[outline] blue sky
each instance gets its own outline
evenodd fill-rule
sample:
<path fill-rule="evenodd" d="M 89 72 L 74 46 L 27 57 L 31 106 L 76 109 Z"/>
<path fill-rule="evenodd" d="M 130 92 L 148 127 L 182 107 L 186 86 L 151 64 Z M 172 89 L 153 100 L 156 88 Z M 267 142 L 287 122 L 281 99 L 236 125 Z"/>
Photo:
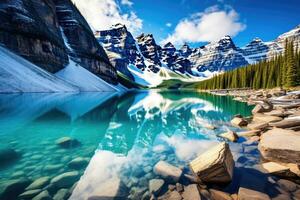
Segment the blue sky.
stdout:
<path fill-rule="evenodd" d="M 136 36 L 143 32 L 148 33 L 152 33 L 158 43 L 162 43 L 171 41 L 179 45 L 186 42 L 193 46 L 198 46 L 211 41 L 214 41 L 227 34 L 232 36 L 236 44 L 240 46 L 245 46 L 251 39 L 258 37 L 265 41 L 273 40 L 279 35 L 291 29 L 300 24 L 300 0 L 73 0 L 91 25 L 94 30 L 103 30 L 108 28 L 113 24 L 119 22 L 125 24 L 132 33 Z"/>

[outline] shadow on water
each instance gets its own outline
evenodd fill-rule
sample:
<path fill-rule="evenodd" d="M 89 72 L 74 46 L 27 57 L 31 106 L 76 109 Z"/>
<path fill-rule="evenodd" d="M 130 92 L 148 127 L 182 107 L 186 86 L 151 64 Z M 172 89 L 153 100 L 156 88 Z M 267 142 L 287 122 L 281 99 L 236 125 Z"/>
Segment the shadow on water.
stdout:
<path fill-rule="evenodd" d="M 0 174 L 3 179 L 0 184 L 3 189 L 9 180 L 27 179 L 31 181 L 44 176 L 52 178 L 66 172 L 74 171 L 72 162 L 80 160 L 89 160 L 87 164 L 76 170 L 82 175 L 70 198 L 71 199 L 111 199 L 111 197 L 125 198 L 139 198 L 146 193 L 148 186 L 148 181 L 154 178 L 159 178 L 151 172 L 154 164 L 160 160 L 165 160 L 175 165 L 185 166 L 187 162 L 220 140 L 216 135 L 229 129 L 237 130 L 228 123 L 233 115 L 240 113 L 245 116 L 249 115 L 251 108 L 245 104 L 233 101 L 230 97 L 215 96 L 208 94 L 192 92 L 172 92 L 146 91 L 144 92 L 132 92 L 124 94 L 108 93 L 58 94 L 44 94 L 0 95 L 0 129 L 1 149 L 12 149 L 23 155 L 5 167 L 0 169 Z M 62 137 L 67 137 L 78 140 L 81 145 L 71 149 L 60 148 L 55 142 Z M 213 124 L 217 126 L 216 130 L 205 129 L 205 124 Z M 53 189 L 49 189 L 50 196 L 54 196 L 57 191 Z M 71 190 L 73 183 L 65 187 Z"/>

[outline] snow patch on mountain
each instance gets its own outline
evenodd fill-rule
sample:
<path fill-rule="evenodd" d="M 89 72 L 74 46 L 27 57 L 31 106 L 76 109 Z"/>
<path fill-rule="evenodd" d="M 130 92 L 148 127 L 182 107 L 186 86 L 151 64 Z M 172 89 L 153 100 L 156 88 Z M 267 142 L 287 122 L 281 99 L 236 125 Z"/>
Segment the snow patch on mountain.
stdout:
<path fill-rule="evenodd" d="M 79 92 L 78 88 L 70 84 L 33 64 L 25 59 L 21 57 L 1 46 L 0 47 L 0 93 L 30 92 Z"/>
<path fill-rule="evenodd" d="M 67 66 L 63 69 L 56 73 L 56 76 L 60 77 L 60 78 L 69 82 L 73 85 L 77 86 L 82 92 L 108 92 L 119 91 L 116 87 L 109 84 L 103 80 L 87 70 L 74 62 L 74 61 L 70 60 L 69 65 Z"/>

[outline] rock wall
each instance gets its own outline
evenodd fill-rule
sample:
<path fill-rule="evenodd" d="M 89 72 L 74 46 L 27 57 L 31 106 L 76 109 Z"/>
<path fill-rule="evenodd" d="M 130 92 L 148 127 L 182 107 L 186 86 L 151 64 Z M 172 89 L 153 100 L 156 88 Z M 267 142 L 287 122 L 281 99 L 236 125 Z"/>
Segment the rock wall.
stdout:
<path fill-rule="evenodd" d="M 117 77 L 116 70 L 112 67 L 106 54 L 102 47 L 97 41 L 92 32 L 88 24 L 77 9 L 70 0 L 1 0 L 0 7 L 0 43 L 18 54 L 51 73 L 55 73 L 64 68 L 69 62 L 69 57 L 79 64 L 106 81 L 113 84 L 117 84 Z"/>
<path fill-rule="evenodd" d="M 68 48 L 68 52 L 75 62 L 77 62 L 88 70 L 97 75 L 106 81 L 113 84 L 117 84 L 117 76 L 115 68 L 111 64 L 104 50 L 95 38 L 93 33 L 88 24 L 81 14 L 78 10 L 70 0 L 53 0 L 56 6 L 56 11 L 58 20 L 61 27 L 63 31 L 64 35 Z"/>
<path fill-rule="evenodd" d="M 56 15 L 54 3 L 50 0 L 2 0 L 0 6 L 0 42 L 10 49 L 44 69 L 50 72 L 54 73 L 63 68 L 68 62 L 68 56 L 60 33 Z"/>

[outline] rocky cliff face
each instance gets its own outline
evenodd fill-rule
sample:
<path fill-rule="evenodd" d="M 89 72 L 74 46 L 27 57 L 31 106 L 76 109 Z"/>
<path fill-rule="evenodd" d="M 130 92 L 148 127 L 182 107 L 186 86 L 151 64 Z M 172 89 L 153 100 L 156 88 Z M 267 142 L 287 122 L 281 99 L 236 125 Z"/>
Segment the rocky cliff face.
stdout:
<path fill-rule="evenodd" d="M 77 62 L 82 66 L 93 73 L 97 75 L 106 81 L 110 83 L 117 84 L 116 71 L 111 64 L 104 50 L 95 38 L 93 33 L 88 24 L 78 10 L 73 4 L 70 0 L 53 0 L 56 6 L 56 11 L 59 24 L 62 28 L 68 48 L 69 55 Z"/>
<path fill-rule="evenodd" d="M 68 62 L 68 56 L 60 32 L 58 22 L 56 17 L 55 4 L 50 0 L 2 0 L 0 6 L 0 42 L 10 49 L 46 70 L 53 73 L 58 71 L 63 68 Z"/>
<path fill-rule="evenodd" d="M 64 68 L 69 62 L 69 57 L 93 73 L 110 83 L 117 84 L 116 70 L 111 65 L 105 52 L 94 36 L 88 24 L 70 0 L 2 0 L 0 4 L 0 43 L 18 54 L 51 73 L 55 73 Z"/>

